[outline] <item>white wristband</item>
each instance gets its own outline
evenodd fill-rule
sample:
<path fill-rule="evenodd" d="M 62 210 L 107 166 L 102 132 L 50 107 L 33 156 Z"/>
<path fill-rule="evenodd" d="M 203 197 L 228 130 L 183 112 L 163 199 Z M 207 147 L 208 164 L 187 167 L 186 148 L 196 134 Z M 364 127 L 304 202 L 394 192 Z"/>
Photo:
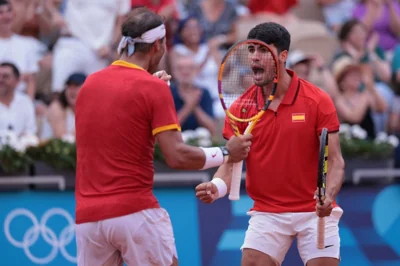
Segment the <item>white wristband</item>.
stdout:
<path fill-rule="evenodd" d="M 224 156 L 222 151 L 221 148 L 217 147 L 204 148 L 200 147 L 203 151 L 205 154 L 206 159 L 205 164 L 201 170 L 203 170 L 220 166 L 221 165 L 224 163 Z"/>
<path fill-rule="evenodd" d="M 220 178 L 213 178 L 211 181 L 211 183 L 215 184 L 218 190 L 218 198 L 220 198 L 224 197 L 227 193 L 227 186 L 225 182 L 225 181 Z"/>

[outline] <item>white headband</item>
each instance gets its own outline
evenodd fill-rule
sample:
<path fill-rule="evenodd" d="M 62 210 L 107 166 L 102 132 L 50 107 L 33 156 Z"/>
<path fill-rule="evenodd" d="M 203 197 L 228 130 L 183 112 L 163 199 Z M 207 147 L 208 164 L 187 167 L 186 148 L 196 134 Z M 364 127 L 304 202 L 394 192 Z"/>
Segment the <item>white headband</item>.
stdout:
<path fill-rule="evenodd" d="M 141 35 L 140 37 L 134 38 L 127 36 L 123 36 L 120 42 L 117 50 L 119 55 L 121 55 L 122 51 L 125 47 L 128 47 L 128 56 L 130 56 L 134 54 L 135 50 L 135 43 L 154 43 L 156 40 L 161 39 L 165 37 L 166 33 L 165 25 L 161 23 L 161 25 L 146 32 Z"/>

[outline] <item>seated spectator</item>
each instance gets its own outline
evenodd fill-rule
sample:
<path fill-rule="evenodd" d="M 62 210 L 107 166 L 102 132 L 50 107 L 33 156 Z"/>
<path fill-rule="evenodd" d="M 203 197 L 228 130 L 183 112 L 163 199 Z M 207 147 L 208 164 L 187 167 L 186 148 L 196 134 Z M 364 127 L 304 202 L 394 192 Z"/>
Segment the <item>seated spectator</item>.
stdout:
<path fill-rule="evenodd" d="M 335 64 L 333 68 L 333 72 L 338 84 L 340 93 L 335 98 L 335 103 L 339 118 L 342 123 L 346 123 L 351 125 L 358 124 L 367 132 L 368 138 L 374 139 L 377 133 L 375 129 L 374 122 L 372 116 L 372 112 L 385 112 L 387 108 L 387 104 L 381 95 L 379 94 L 374 85 L 373 74 L 369 65 L 361 65 L 356 62 L 350 57 L 341 57 Z M 360 88 L 362 81 L 365 86 L 365 90 L 360 90 Z"/>
<path fill-rule="evenodd" d="M 126 14 L 130 11 L 131 5 L 131 0 L 116 0 L 112 1 L 104 0 L 91 1 L 71 0 L 67 0 L 64 12 L 64 22 L 58 23 L 61 36 L 58 40 L 54 47 L 52 87 L 53 92 L 61 92 L 67 79 L 72 73 L 81 72 L 88 75 L 105 67 L 112 61 L 115 55 L 116 49 L 121 38 L 121 26 Z"/>
<path fill-rule="evenodd" d="M 342 50 L 337 54 L 335 55 L 335 59 L 346 55 L 350 56 L 356 61 L 364 63 L 370 63 L 373 67 L 376 79 L 387 83 L 390 79 L 390 66 L 388 60 L 386 60 L 383 49 L 378 45 L 379 37 L 377 34 L 373 34 L 367 42 L 367 30 L 363 24 L 356 18 L 345 23 L 338 34 Z"/>
<path fill-rule="evenodd" d="M 312 55 L 308 55 L 299 50 L 290 51 L 287 60 L 287 67 L 295 72 L 301 78 L 315 84 L 325 91 L 333 98 L 337 95 L 338 91 L 337 83 L 330 70 L 326 65 L 322 56 L 316 54 Z M 312 72 L 316 72 L 315 74 Z"/>
<path fill-rule="evenodd" d="M 393 50 L 398 42 L 398 37 L 400 34 L 400 4 L 398 0 L 361 0 L 356 6 L 353 13 L 353 16 L 361 21 L 365 25 L 368 32 L 377 32 L 379 35 L 379 46 L 386 51 L 390 51 Z"/>
<path fill-rule="evenodd" d="M 390 64 L 386 57 L 382 48 L 378 45 L 379 37 L 377 34 L 372 34 L 367 42 L 367 31 L 364 25 L 356 18 L 345 23 L 339 33 L 339 37 L 341 44 L 342 51 L 341 51 L 335 56 L 334 61 L 344 56 L 351 56 L 355 61 L 363 64 L 367 64 L 373 69 L 375 86 L 378 91 L 387 103 L 390 109 L 393 103 L 394 95 L 392 90 L 388 85 L 391 75 Z M 373 113 L 373 117 L 377 132 L 384 131 L 387 126 L 389 113 L 385 112 L 386 113 Z"/>
<path fill-rule="evenodd" d="M 235 24 L 238 17 L 234 4 L 225 0 L 203 0 L 192 8 L 189 13 L 197 18 L 204 29 L 205 37 L 207 41 L 213 38 L 217 38 L 221 42 L 225 44 L 224 48 L 228 48 L 232 44 L 236 42 L 235 29 Z"/>
<path fill-rule="evenodd" d="M 25 36 L 30 36 L 35 38 L 39 40 L 43 37 L 45 37 L 53 32 L 52 28 L 53 24 L 56 20 L 55 16 L 57 16 L 57 8 L 61 3 L 62 0 L 49 0 L 45 1 L 37 0 L 11 0 L 14 10 L 15 15 L 15 19 L 13 25 L 13 31 L 18 34 Z"/>
<path fill-rule="evenodd" d="M 75 136 L 75 106 L 76 100 L 78 93 L 86 78 L 85 74 L 78 73 L 73 74 L 67 79 L 64 90 L 63 90 L 58 98 L 51 103 L 47 113 L 47 117 L 44 121 L 43 126 L 41 137 L 42 139 L 57 138 L 62 138 L 68 135 Z"/>
<path fill-rule="evenodd" d="M 208 90 L 214 103 L 214 113 L 217 115 L 225 116 L 220 104 L 216 87 L 218 76 L 219 63 L 222 59 L 222 56 L 219 47 L 223 42 L 218 42 L 218 39 L 213 39 L 207 43 L 204 40 L 202 27 L 196 17 L 189 17 L 186 19 L 181 21 L 178 28 L 176 42 L 172 49 L 170 56 L 171 58 L 175 58 L 178 56 L 188 56 L 192 57 L 197 68 L 194 80 L 194 84 Z M 171 63 L 173 77 L 175 75 L 174 70 L 175 72 L 174 60 Z"/>
<path fill-rule="evenodd" d="M 25 135 L 36 135 L 37 131 L 35 116 L 35 110 L 33 102 L 27 95 L 16 90 L 20 77 L 20 73 L 18 69 L 14 64 L 5 62 L 0 64 L 0 131 L 12 130 L 18 137 Z"/>
<path fill-rule="evenodd" d="M 172 83 L 171 88 L 179 121 L 182 129 L 182 131 L 187 130 L 193 130 L 199 127 L 203 127 L 209 130 L 212 135 L 214 135 L 216 126 L 215 124 L 213 112 L 213 104 L 210 95 L 208 91 L 195 85 L 194 80 L 196 73 L 196 66 L 192 58 L 187 56 L 181 56 L 174 58 L 176 59 L 174 76 L 175 82 Z"/>
<path fill-rule="evenodd" d="M 8 0 L 0 0 L 0 62 L 10 62 L 16 65 L 21 74 L 20 81 L 16 89 L 21 92 L 26 92 L 33 100 L 36 92 L 36 74 L 39 70 L 38 63 L 42 55 L 46 51 L 46 47 L 37 40 L 35 38 L 22 36 L 14 33 L 12 28 L 14 21 L 13 8 L 11 4 Z"/>
<path fill-rule="evenodd" d="M 62 17 L 58 10 L 60 9 L 62 0 L 48 0 L 44 1 L 38 0 L 11 0 L 15 16 L 13 27 L 13 31 L 18 34 L 31 37 L 42 42 L 50 50 L 40 58 L 42 59 L 38 62 L 39 68 L 36 78 L 36 99 L 42 100 L 49 96 L 51 92 L 52 48 L 58 36 L 58 23 L 62 22 Z M 38 105 L 39 101 L 36 101 L 37 113 L 38 111 Z"/>
<path fill-rule="evenodd" d="M 352 0 L 316 0 L 321 5 L 322 9 L 325 19 L 327 25 L 332 31 L 337 33 L 345 22 L 351 19 L 353 15 L 353 10 L 356 5 L 356 1 Z"/>

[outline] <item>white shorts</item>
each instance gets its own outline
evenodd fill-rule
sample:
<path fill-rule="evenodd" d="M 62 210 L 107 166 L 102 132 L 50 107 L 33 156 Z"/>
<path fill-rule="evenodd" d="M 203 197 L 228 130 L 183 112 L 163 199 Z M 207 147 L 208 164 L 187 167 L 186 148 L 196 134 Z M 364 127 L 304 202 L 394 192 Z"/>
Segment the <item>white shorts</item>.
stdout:
<path fill-rule="evenodd" d="M 283 260 L 295 237 L 297 237 L 297 245 L 299 254 L 305 266 L 310 259 L 324 257 L 330 257 L 340 259 L 340 241 L 338 224 L 343 212 L 342 208 L 335 207 L 330 216 L 325 218 L 325 244 L 326 248 L 321 250 L 316 248 L 317 238 L 317 216 L 315 212 L 289 213 L 268 213 L 253 211 L 247 213 L 251 216 L 249 222 L 249 226 L 241 249 L 247 248 L 256 250 L 266 254 L 272 257 L 281 265 Z"/>
<path fill-rule="evenodd" d="M 177 258 L 177 254 L 171 221 L 169 216 L 166 210 L 161 208 L 143 210 L 139 212 L 120 217 L 100 221 L 96 222 L 86 223 L 76 225 L 77 253 L 77 266 L 91 266 L 95 265 L 112 266 L 116 265 L 122 266 L 124 261 L 129 266 L 168 266 L 172 265 L 173 257 Z"/>

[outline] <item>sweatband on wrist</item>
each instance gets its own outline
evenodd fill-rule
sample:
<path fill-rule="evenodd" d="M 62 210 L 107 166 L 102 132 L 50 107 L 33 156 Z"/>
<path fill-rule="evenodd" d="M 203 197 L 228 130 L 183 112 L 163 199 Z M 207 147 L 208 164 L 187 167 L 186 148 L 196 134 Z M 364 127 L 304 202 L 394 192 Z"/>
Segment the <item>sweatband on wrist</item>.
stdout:
<path fill-rule="evenodd" d="M 211 180 L 211 183 L 215 184 L 217 188 L 218 192 L 218 198 L 220 198 L 224 197 L 227 193 L 227 186 L 224 180 L 221 179 L 216 177 Z"/>
<path fill-rule="evenodd" d="M 204 166 L 200 169 L 203 170 L 220 166 L 221 165 L 224 163 L 224 156 L 222 151 L 219 147 L 215 147 L 205 148 L 200 147 L 200 149 L 202 149 L 205 154 L 206 160 Z"/>

